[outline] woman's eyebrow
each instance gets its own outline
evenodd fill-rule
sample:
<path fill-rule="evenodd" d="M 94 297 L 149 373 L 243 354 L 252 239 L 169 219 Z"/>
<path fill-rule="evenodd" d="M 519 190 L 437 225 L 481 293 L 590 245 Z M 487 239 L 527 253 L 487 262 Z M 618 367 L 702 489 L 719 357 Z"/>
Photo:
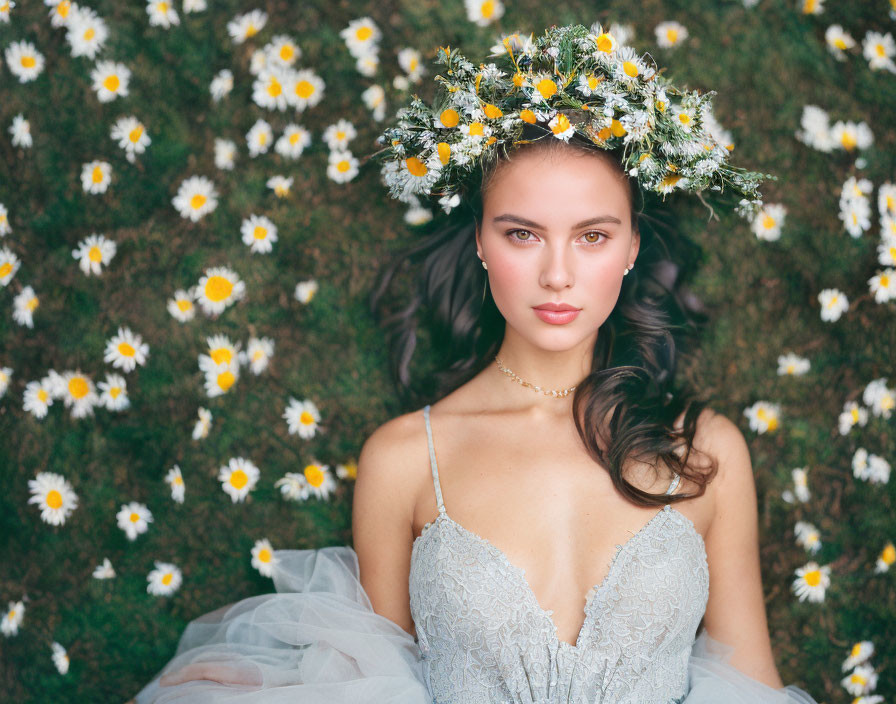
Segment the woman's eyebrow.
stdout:
<path fill-rule="evenodd" d="M 546 229 L 544 226 L 527 219 L 523 217 L 507 213 L 497 216 L 493 220 L 493 224 L 502 221 L 511 222 L 525 226 L 540 229 Z M 614 216 L 610 215 L 602 215 L 596 217 L 584 220 L 574 225 L 572 229 L 578 229 L 589 225 L 607 222 L 621 224 L 620 220 Z"/>

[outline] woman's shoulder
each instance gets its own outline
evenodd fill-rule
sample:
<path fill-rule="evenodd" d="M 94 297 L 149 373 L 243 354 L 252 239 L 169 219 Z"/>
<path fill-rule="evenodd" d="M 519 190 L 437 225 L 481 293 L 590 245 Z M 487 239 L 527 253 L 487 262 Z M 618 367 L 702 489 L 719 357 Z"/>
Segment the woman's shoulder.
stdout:
<path fill-rule="evenodd" d="M 400 480 L 416 474 L 423 460 L 428 464 L 428 449 L 423 412 L 422 408 L 392 418 L 382 423 L 368 436 L 362 446 L 358 461 L 358 476 L 375 474 L 384 479 L 393 479 Z"/>

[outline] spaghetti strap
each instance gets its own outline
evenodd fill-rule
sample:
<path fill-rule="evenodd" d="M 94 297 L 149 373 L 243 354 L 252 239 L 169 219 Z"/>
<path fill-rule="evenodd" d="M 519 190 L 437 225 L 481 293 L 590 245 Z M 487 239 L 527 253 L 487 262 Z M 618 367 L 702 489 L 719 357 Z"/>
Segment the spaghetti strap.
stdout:
<path fill-rule="evenodd" d="M 680 475 L 676 474 L 674 478 L 666 492 L 666 494 L 671 494 L 675 491 L 680 481 Z"/>
<path fill-rule="evenodd" d="M 430 405 L 428 404 L 423 408 L 426 427 L 428 443 L 433 481 L 439 513 L 446 513 L 443 501 L 438 474 L 438 471 L 432 437 L 432 433 L 429 415 L 430 413 Z"/>

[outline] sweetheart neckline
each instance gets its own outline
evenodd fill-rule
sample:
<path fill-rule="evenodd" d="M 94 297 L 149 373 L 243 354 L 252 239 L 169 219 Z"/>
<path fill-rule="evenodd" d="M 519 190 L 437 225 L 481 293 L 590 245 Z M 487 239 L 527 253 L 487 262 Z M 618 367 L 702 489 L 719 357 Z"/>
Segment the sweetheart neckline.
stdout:
<path fill-rule="evenodd" d="M 544 609 L 540 604 L 525 575 L 525 568 L 520 567 L 511 562 L 504 552 L 490 541 L 466 528 L 448 515 L 447 511 L 440 511 L 436 518 L 424 525 L 420 535 L 414 538 L 412 545 L 412 552 L 423 537 L 429 533 L 439 519 L 443 516 L 464 534 L 478 541 L 493 553 L 512 573 L 518 576 L 524 591 L 541 618 L 546 621 L 552 632 L 552 638 L 557 647 L 564 647 L 576 653 L 581 650 L 583 638 L 592 614 L 591 606 L 608 585 L 619 557 L 634 540 L 646 532 L 649 526 L 655 523 L 660 516 L 674 513 L 685 522 L 685 528 L 690 530 L 698 539 L 701 546 L 704 563 L 707 557 L 704 538 L 696 528 L 691 519 L 670 504 L 666 504 L 658 511 L 637 531 L 623 543 L 615 546 L 616 550 L 610 561 L 609 569 L 601 581 L 590 588 L 586 594 L 586 601 L 583 609 L 585 617 L 577 635 L 575 645 L 559 638 L 559 631 L 552 617 L 554 609 Z"/>

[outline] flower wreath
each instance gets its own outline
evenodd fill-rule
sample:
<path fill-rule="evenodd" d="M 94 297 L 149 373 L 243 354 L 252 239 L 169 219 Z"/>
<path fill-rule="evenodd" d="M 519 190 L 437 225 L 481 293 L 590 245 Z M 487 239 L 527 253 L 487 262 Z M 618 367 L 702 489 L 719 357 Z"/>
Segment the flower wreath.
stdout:
<path fill-rule="evenodd" d="M 658 71 L 650 55 L 638 56 L 632 47 L 620 45 L 598 22 L 589 29 L 583 25 L 553 26 L 537 39 L 511 34 L 496 46 L 495 61 L 476 67 L 455 49 L 441 46 L 435 62 L 446 65 L 445 74 L 434 77 L 441 85 L 431 108 L 416 96 L 396 113 L 397 125 L 385 129 L 376 142 L 386 146 L 370 156 L 382 162 L 381 174 L 390 196 L 408 204 L 419 202 L 418 196 L 440 205 L 448 214 L 469 191 L 472 175 L 503 148 L 524 142 L 521 138 L 526 123 L 543 128 L 545 135 L 568 141 L 576 132 L 601 149 L 618 150 L 624 170 L 645 190 L 665 195 L 677 191 L 694 192 L 706 206 L 701 190 L 724 192 L 726 187 L 740 198 L 736 211 L 749 219 L 763 204 L 758 188 L 763 179 L 778 180 L 774 175 L 749 171 L 726 163 L 733 145 L 726 146 L 710 133 L 712 92 L 702 94 L 677 88 Z"/>

